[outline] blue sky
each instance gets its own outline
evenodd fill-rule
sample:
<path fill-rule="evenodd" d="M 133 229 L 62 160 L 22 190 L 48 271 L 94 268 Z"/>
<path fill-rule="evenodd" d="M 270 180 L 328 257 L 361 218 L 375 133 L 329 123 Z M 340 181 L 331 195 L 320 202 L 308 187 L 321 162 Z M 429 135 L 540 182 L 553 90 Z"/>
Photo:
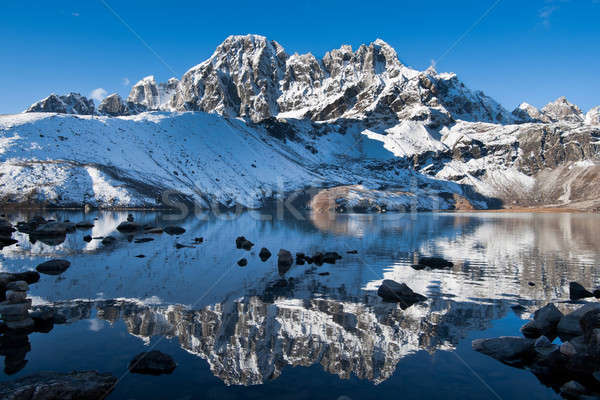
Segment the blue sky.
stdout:
<path fill-rule="evenodd" d="M 219 43 L 232 34 L 258 33 L 277 41 L 290 53 L 310 52 L 320 57 L 328 50 L 347 44 L 355 47 L 382 38 L 396 49 L 402 62 L 415 68 L 426 69 L 435 59 L 438 72 L 455 72 L 469 87 L 482 90 L 511 110 L 523 100 L 539 107 L 563 95 L 586 111 L 600 102 L 600 0 L 570 0 L 388 1 L 369 2 L 352 0 L 324 2 L 310 1 L 230 1 L 226 2 L 81 0 L 27 1 L 3 0 L 0 9 L 0 113 L 20 112 L 33 102 L 53 92 L 62 93 L 73 91 L 89 96 L 93 91 L 127 95 L 132 84 L 151 73 L 161 82 L 172 76 L 180 77 L 185 71 L 209 57 Z"/>

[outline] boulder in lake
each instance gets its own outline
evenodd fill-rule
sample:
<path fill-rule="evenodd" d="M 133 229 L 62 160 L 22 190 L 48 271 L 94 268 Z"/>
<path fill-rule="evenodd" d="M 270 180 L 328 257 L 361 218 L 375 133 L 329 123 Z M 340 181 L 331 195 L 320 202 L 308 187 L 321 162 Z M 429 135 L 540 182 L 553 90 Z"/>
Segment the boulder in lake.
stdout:
<path fill-rule="evenodd" d="M 323 263 L 334 264 L 337 262 L 335 261 L 342 259 L 342 256 L 336 252 L 327 252 L 323 255 L 322 259 Z"/>
<path fill-rule="evenodd" d="M 90 221 L 81 221 L 75 224 L 76 228 L 83 229 L 90 229 L 94 227 L 94 224 Z"/>
<path fill-rule="evenodd" d="M 246 266 L 248 262 L 246 258 L 242 258 L 237 262 L 238 266 L 242 267 Z"/>
<path fill-rule="evenodd" d="M 164 232 L 170 235 L 180 235 L 184 233 L 185 233 L 186 230 L 184 228 L 177 226 L 166 226 L 168 227 L 164 227 L 163 230 Z"/>
<path fill-rule="evenodd" d="M 285 274 L 291 267 L 293 263 L 293 259 L 292 255 L 289 251 L 281 248 L 278 254 L 278 270 L 281 275 Z"/>
<path fill-rule="evenodd" d="M 129 372 L 136 373 L 154 375 L 169 374 L 176 368 L 176 364 L 170 356 L 159 351 L 151 351 L 138 354 L 129 364 Z"/>
<path fill-rule="evenodd" d="M 40 264 L 36 268 L 36 270 L 41 273 L 49 275 L 57 275 L 62 273 L 68 269 L 70 265 L 70 261 L 59 259 L 53 259 Z"/>
<path fill-rule="evenodd" d="M 386 279 L 382 283 L 377 292 L 377 293 L 385 302 L 397 302 L 404 309 L 409 307 L 416 303 L 427 300 L 427 298 L 420 294 L 416 293 L 404 283 L 399 283 L 395 281 Z"/>
<path fill-rule="evenodd" d="M 583 306 L 563 316 L 559 322 L 557 326 L 557 331 L 561 339 L 568 339 L 572 337 L 579 336 L 583 334 L 583 330 L 581 325 L 581 321 L 584 315 L 589 312 L 593 310 L 600 309 L 600 303 L 590 303 Z"/>
<path fill-rule="evenodd" d="M 248 240 L 243 236 L 238 236 L 235 241 L 237 250 L 238 249 L 251 250 L 254 244 Z"/>
<path fill-rule="evenodd" d="M 70 400 L 97 400 L 105 398 L 114 388 L 117 382 L 117 378 L 110 374 L 99 373 L 96 371 L 75 371 L 70 373 L 42 372 L 21 378 L 17 380 L 0 383 L 0 398 L 8 400 L 49 400 L 53 399 Z"/>
<path fill-rule="evenodd" d="M 259 254 L 259 258 L 264 262 L 268 260 L 271 256 L 272 255 L 270 251 L 266 248 L 264 247 L 260 250 Z"/>
<path fill-rule="evenodd" d="M 139 244 L 140 243 L 144 243 L 149 242 L 154 240 L 154 238 L 147 237 L 143 237 L 143 238 L 134 239 L 136 240 L 134 242 Z"/>
<path fill-rule="evenodd" d="M 521 365 L 533 355 L 535 340 L 520 337 L 508 336 L 503 336 L 497 338 L 477 339 L 472 341 L 472 346 L 473 350 L 480 352 L 507 364 L 514 365 Z"/>
<path fill-rule="evenodd" d="M 85 235 L 83 238 L 84 241 L 87 242 L 91 242 L 92 240 L 92 236 L 90 235 Z"/>
<path fill-rule="evenodd" d="M 418 265 L 412 268 L 419 269 L 418 267 L 424 268 L 439 269 L 445 269 L 452 268 L 454 264 L 451 262 L 439 257 L 420 257 L 419 260 Z"/>
<path fill-rule="evenodd" d="M 593 293 L 592 293 L 587 290 L 580 284 L 576 282 L 571 282 L 569 286 L 569 295 L 571 300 L 574 301 L 579 300 L 585 298 L 594 297 Z"/>
<path fill-rule="evenodd" d="M 120 232 L 129 233 L 138 231 L 142 229 L 141 225 L 140 225 L 136 223 L 127 221 L 123 221 L 118 225 L 116 229 Z"/>
<path fill-rule="evenodd" d="M 37 237 L 41 238 L 48 237 L 55 237 L 64 236 L 68 233 L 73 233 L 75 230 L 75 224 L 68 222 L 58 222 L 52 221 L 39 226 L 31 235 Z"/>
<path fill-rule="evenodd" d="M 1 220 L 0 221 L 0 235 L 10 237 L 12 233 L 16 231 L 16 230 L 12 225 L 11 223 L 3 219 Z"/>
<path fill-rule="evenodd" d="M 550 337 L 554 335 L 557 326 L 563 316 L 562 312 L 555 307 L 554 303 L 550 303 L 534 312 L 533 320 L 528 322 L 521 328 L 521 332 L 527 337 L 534 338 L 544 335 Z"/>
<path fill-rule="evenodd" d="M 105 236 L 101 241 L 102 244 L 106 246 L 114 244 L 116 242 L 116 238 L 115 238 L 112 236 Z"/>
<path fill-rule="evenodd" d="M 0 236 L 0 249 L 4 248 L 4 247 L 13 245 L 14 244 L 18 243 L 18 241 L 10 237 L 4 236 Z"/>

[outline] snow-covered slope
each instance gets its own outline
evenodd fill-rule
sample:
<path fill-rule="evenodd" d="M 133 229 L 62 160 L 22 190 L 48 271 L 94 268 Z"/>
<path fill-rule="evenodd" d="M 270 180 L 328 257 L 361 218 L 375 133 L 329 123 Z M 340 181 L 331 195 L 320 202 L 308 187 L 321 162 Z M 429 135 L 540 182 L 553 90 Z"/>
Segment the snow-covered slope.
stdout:
<path fill-rule="evenodd" d="M 574 205 L 592 209 L 600 206 L 595 183 L 600 169 L 600 129 L 597 108 L 585 115 L 563 96 L 539 110 L 525 102 L 511 114 L 482 92 L 469 90 L 454 74 L 415 70 L 402 64 L 393 48 L 379 39 L 354 51 L 346 44 L 318 59 L 311 54 L 288 55 L 280 44 L 258 35 L 229 36 L 208 60 L 192 68 L 180 78 L 157 84 L 152 75 L 136 83 L 126 101 L 115 94 L 107 97 L 98 108 L 101 117 L 38 114 L 44 110 L 60 114 L 93 114 L 93 103 L 80 96 L 51 96 L 31 107 L 25 115 L 0 117 L 0 152 L 1 156 L 0 197 L 7 202 L 46 202 L 53 205 L 152 206 L 168 203 L 165 196 L 175 192 L 182 199 L 202 204 L 262 206 L 275 197 L 311 187 L 362 185 L 361 190 L 339 190 L 333 200 L 378 209 L 405 209 L 408 202 L 422 208 L 484 207 L 505 205 Z"/>

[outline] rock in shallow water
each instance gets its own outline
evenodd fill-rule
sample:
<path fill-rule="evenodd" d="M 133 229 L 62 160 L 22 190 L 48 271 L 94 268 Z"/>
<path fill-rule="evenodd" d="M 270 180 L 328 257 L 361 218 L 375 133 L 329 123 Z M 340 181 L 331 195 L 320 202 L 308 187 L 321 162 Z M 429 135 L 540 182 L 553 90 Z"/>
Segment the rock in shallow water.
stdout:
<path fill-rule="evenodd" d="M 593 293 L 592 293 L 587 290 L 580 284 L 576 282 L 571 282 L 569 286 L 569 295 L 571 300 L 574 301 L 585 298 L 594 297 Z"/>
<path fill-rule="evenodd" d="M 278 254 L 278 270 L 281 275 L 285 274 L 291 267 L 293 263 L 293 259 L 292 255 L 289 251 L 281 248 Z"/>
<path fill-rule="evenodd" d="M 129 368 L 130 372 L 135 373 L 154 375 L 169 374 L 176 368 L 176 364 L 170 356 L 159 351 L 151 351 L 138 354 L 129 364 Z"/>
<path fill-rule="evenodd" d="M 425 296 L 414 292 L 404 283 L 399 283 L 392 280 L 384 280 L 376 293 L 385 301 L 390 302 L 396 302 L 400 304 L 401 308 L 405 309 L 418 302 L 428 300 Z"/>
<path fill-rule="evenodd" d="M 171 235 L 180 235 L 184 233 L 185 233 L 186 230 L 184 228 L 177 226 L 168 226 L 164 228 L 163 227 L 163 231 L 168 234 Z"/>
<path fill-rule="evenodd" d="M 70 261 L 59 259 L 53 259 L 38 265 L 36 268 L 37 271 L 48 275 L 57 275 L 62 273 L 68 269 L 70 265 Z"/>
<path fill-rule="evenodd" d="M 97 400 L 105 398 L 114 388 L 114 386 L 117 382 L 117 378 L 110 374 L 99 373 L 95 371 L 81 371 L 68 373 L 44 372 L 32 375 L 13 381 L 0 383 L 0 398 L 7 400 Z"/>
<path fill-rule="evenodd" d="M 472 341 L 472 346 L 473 350 L 480 352 L 507 364 L 520 364 L 524 358 L 531 354 L 535 341 L 531 339 L 513 336 L 503 336 L 498 338 L 478 339 Z"/>
<path fill-rule="evenodd" d="M 270 251 L 266 248 L 263 247 L 260 251 L 259 254 L 260 259 L 264 262 L 268 260 L 271 256 L 272 255 Z"/>

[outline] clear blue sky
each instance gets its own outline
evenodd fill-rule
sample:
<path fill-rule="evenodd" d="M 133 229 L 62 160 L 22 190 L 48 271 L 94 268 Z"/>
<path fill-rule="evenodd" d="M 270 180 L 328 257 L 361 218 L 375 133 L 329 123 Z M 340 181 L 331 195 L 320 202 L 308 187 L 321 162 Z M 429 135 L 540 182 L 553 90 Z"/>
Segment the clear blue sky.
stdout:
<path fill-rule="evenodd" d="M 436 59 L 438 72 L 455 72 L 469 87 L 483 90 L 511 110 L 523 100 L 540 107 L 563 94 L 586 111 L 600 102 L 600 0 L 500 0 L 487 16 L 456 44 L 456 41 L 498 0 L 458 1 L 305 1 L 169 1 L 105 1 L 168 65 L 163 64 L 100 0 L 3 1 L 0 10 L 0 113 L 20 112 L 33 102 L 52 93 L 79 92 L 86 95 L 99 88 L 126 96 L 132 84 L 144 76 L 153 74 L 162 81 L 174 75 L 179 78 L 185 71 L 209 57 L 217 45 L 231 34 L 259 33 L 281 43 L 289 54 L 310 52 L 318 56 L 343 44 L 358 45 L 382 38 L 396 49 L 402 62 L 415 68 L 426 69 Z"/>

